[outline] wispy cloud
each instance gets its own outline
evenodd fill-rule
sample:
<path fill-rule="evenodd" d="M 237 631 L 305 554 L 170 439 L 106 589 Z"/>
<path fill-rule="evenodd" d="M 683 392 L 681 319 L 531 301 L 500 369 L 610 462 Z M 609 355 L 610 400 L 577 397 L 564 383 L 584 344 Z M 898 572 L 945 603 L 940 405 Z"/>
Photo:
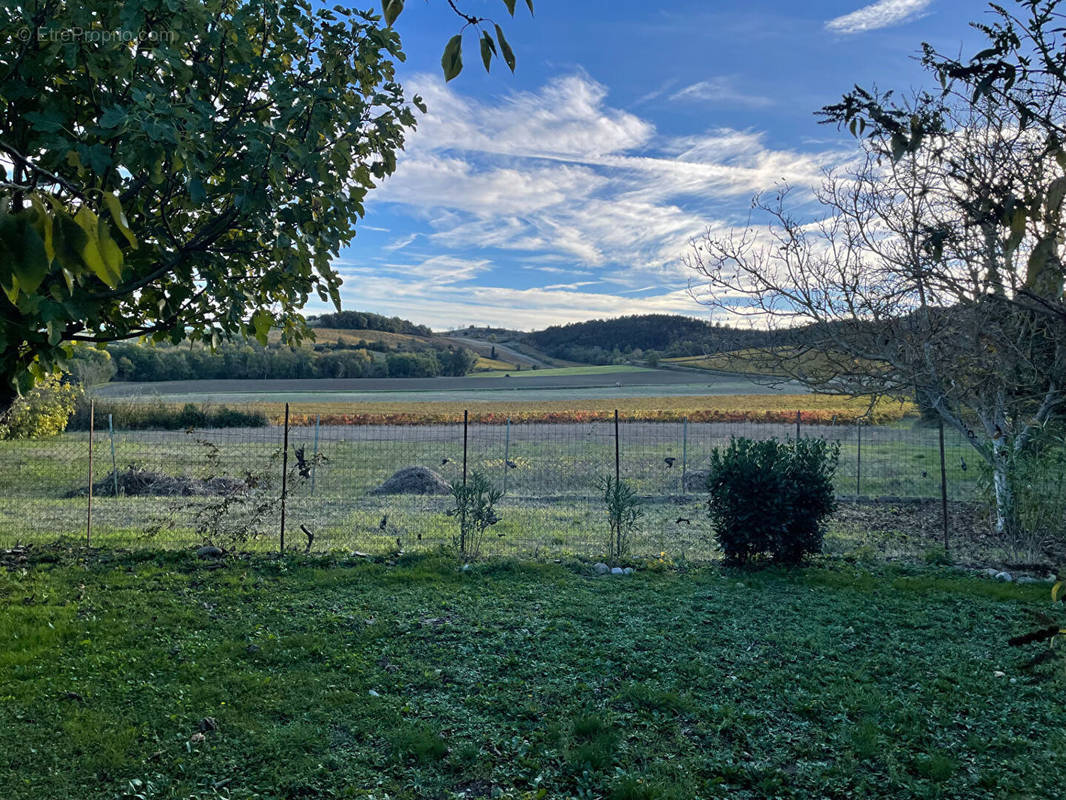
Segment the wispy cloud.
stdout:
<path fill-rule="evenodd" d="M 670 78 L 660 84 L 659 86 L 639 97 L 630 104 L 631 107 L 639 106 L 658 98 L 662 96 L 678 83 L 678 78 Z"/>
<path fill-rule="evenodd" d="M 582 281 L 563 284 L 553 284 L 542 287 L 545 290 L 572 289 L 576 289 L 601 283 L 601 281 Z"/>
<path fill-rule="evenodd" d="M 670 96 L 672 101 L 695 101 L 729 106 L 764 107 L 771 105 L 773 101 L 769 98 L 755 94 L 743 92 L 736 87 L 736 78 L 724 76 L 718 76 L 686 86 Z"/>
<path fill-rule="evenodd" d="M 364 272 L 381 271 L 401 275 L 410 278 L 412 288 L 438 288 L 443 286 L 467 282 L 491 268 L 491 262 L 487 259 L 467 259 L 444 255 L 438 255 L 411 263 L 387 263 L 373 269 L 365 268 Z"/>
<path fill-rule="evenodd" d="M 406 237 L 398 236 L 387 265 L 348 273 L 352 293 L 343 295 L 358 307 L 404 313 L 439 327 L 470 322 L 527 327 L 598 316 L 665 311 L 688 313 L 698 310 L 686 292 L 675 289 L 689 279 L 679 259 L 692 238 L 708 228 L 722 230 L 743 221 L 750 195 L 786 180 L 800 188 L 820 183 L 824 168 L 840 161 L 841 149 L 806 152 L 772 148 L 760 132 L 718 128 L 684 137 L 662 135 L 648 120 L 609 105 L 606 88 L 582 73 L 553 79 L 537 91 L 514 93 L 493 104 L 471 100 L 434 76 L 419 76 L 408 84 L 425 98 L 430 110 L 408 142 L 397 171 L 371 197 L 370 213 L 381 207 L 391 218 L 406 217 L 410 222 Z M 543 273 L 542 287 L 510 289 L 516 268 L 529 278 Z"/>
<path fill-rule="evenodd" d="M 413 292 L 408 281 L 391 277 L 380 277 L 370 280 L 361 274 L 350 289 L 341 289 L 344 307 L 390 309 L 442 331 L 471 324 L 485 324 L 523 330 L 529 330 L 555 323 L 562 323 L 632 314 L 661 313 L 692 314 L 700 312 L 685 289 L 639 298 L 604 292 L 600 293 L 546 288 L 517 289 L 497 286 L 442 286 L 431 292 Z"/>
<path fill-rule="evenodd" d="M 899 24 L 916 18 L 931 4 L 932 0 L 880 0 L 874 3 L 826 22 L 826 28 L 838 33 L 849 34 L 861 33 Z"/>

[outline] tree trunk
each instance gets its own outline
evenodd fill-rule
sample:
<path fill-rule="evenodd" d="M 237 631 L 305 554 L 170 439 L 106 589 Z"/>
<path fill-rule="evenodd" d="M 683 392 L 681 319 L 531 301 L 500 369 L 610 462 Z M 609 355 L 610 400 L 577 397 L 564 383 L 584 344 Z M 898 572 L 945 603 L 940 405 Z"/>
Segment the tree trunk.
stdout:
<path fill-rule="evenodd" d="M 1010 449 L 1004 441 L 1005 436 L 993 441 L 993 481 L 996 511 L 996 533 L 1002 536 L 1014 536 L 1018 531 L 1018 523 L 1016 503 L 1013 482 L 1014 478 L 1010 455 Z"/>
<path fill-rule="evenodd" d="M 4 417 L 19 395 L 12 384 L 7 380 L 0 376 L 0 420 Z"/>

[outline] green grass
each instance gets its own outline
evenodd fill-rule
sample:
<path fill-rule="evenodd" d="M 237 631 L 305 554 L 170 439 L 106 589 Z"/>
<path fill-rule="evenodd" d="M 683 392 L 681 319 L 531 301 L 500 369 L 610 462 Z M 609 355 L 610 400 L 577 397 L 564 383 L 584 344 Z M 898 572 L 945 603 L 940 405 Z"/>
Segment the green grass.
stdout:
<path fill-rule="evenodd" d="M 447 558 L 415 559 L 396 566 L 264 559 L 230 562 L 218 570 L 178 555 L 145 554 L 91 561 L 30 564 L 0 571 L 0 781 L 6 800 L 227 797 L 483 798 L 1052 797 L 1062 788 L 1059 765 L 1066 743 L 1061 714 L 1062 674 L 1050 665 L 1035 674 L 1018 669 L 1025 656 L 1004 646 L 1005 638 L 1032 627 L 1032 611 L 1046 606 L 1046 587 L 998 584 L 945 571 L 828 569 L 744 573 L 716 570 L 597 579 L 565 566 L 490 562 L 463 573 Z"/>

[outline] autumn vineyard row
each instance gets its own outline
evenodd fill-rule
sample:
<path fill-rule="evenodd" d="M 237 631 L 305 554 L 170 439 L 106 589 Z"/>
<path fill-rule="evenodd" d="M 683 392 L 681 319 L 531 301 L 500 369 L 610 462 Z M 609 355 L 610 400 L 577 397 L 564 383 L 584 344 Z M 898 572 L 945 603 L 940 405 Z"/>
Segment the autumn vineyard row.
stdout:
<path fill-rule="evenodd" d="M 868 399 L 805 394 L 792 395 L 737 395 L 611 399 L 582 401 L 583 408 L 575 409 L 572 401 L 513 402 L 507 403 L 472 402 L 340 403 L 295 403 L 290 405 L 290 425 L 312 425 L 318 420 L 325 425 L 417 425 L 454 423 L 462 420 L 464 411 L 469 412 L 470 421 L 481 424 L 528 423 L 574 424 L 610 420 L 616 408 L 623 419 L 632 421 L 675 422 L 685 419 L 694 423 L 793 423 L 799 417 L 801 424 L 814 425 L 892 424 L 916 412 L 912 403 L 882 400 L 871 405 Z M 281 424 L 284 412 L 284 403 L 262 403 L 251 406 L 266 413 L 272 423 Z"/>

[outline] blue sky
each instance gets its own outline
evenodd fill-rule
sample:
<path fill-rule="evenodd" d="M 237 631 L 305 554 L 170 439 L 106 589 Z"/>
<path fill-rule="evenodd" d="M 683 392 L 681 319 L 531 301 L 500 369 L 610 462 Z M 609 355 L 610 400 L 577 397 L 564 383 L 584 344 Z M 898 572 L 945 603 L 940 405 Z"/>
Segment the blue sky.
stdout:
<path fill-rule="evenodd" d="M 468 35 L 464 73 L 445 85 L 439 63 L 444 43 L 461 25 L 443 0 L 410 1 L 397 24 L 409 58 L 400 71 L 405 87 L 422 95 L 429 106 L 391 178 L 371 194 L 357 237 L 334 264 L 344 277 L 343 307 L 402 316 L 442 329 L 471 324 L 529 329 L 590 318 L 656 312 L 708 315 L 687 293 L 690 276 L 680 261 L 690 238 L 709 228 L 722 231 L 745 222 L 753 193 L 785 180 L 799 187 L 817 184 L 823 170 L 845 162 L 856 151 L 850 136 L 818 123 L 812 113 L 857 84 L 901 89 L 929 85 L 914 56 L 923 40 L 946 51 L 970 53 L 980 39 L 966 24 L 985 17 L 987 5 L 975 0 L 827 0 L 801 3 L 788 0 L 637 2 L 629 0 L 537 0 L 535 19 L 521 8 L 512 21 L 499 0 L 465 0 L 459 7 L 501 20 L 519 59 L 515 76 L 498 62 L 486 76 L 473 37 Z M 326 308 L 309 304 L 309 314 Z"/>

